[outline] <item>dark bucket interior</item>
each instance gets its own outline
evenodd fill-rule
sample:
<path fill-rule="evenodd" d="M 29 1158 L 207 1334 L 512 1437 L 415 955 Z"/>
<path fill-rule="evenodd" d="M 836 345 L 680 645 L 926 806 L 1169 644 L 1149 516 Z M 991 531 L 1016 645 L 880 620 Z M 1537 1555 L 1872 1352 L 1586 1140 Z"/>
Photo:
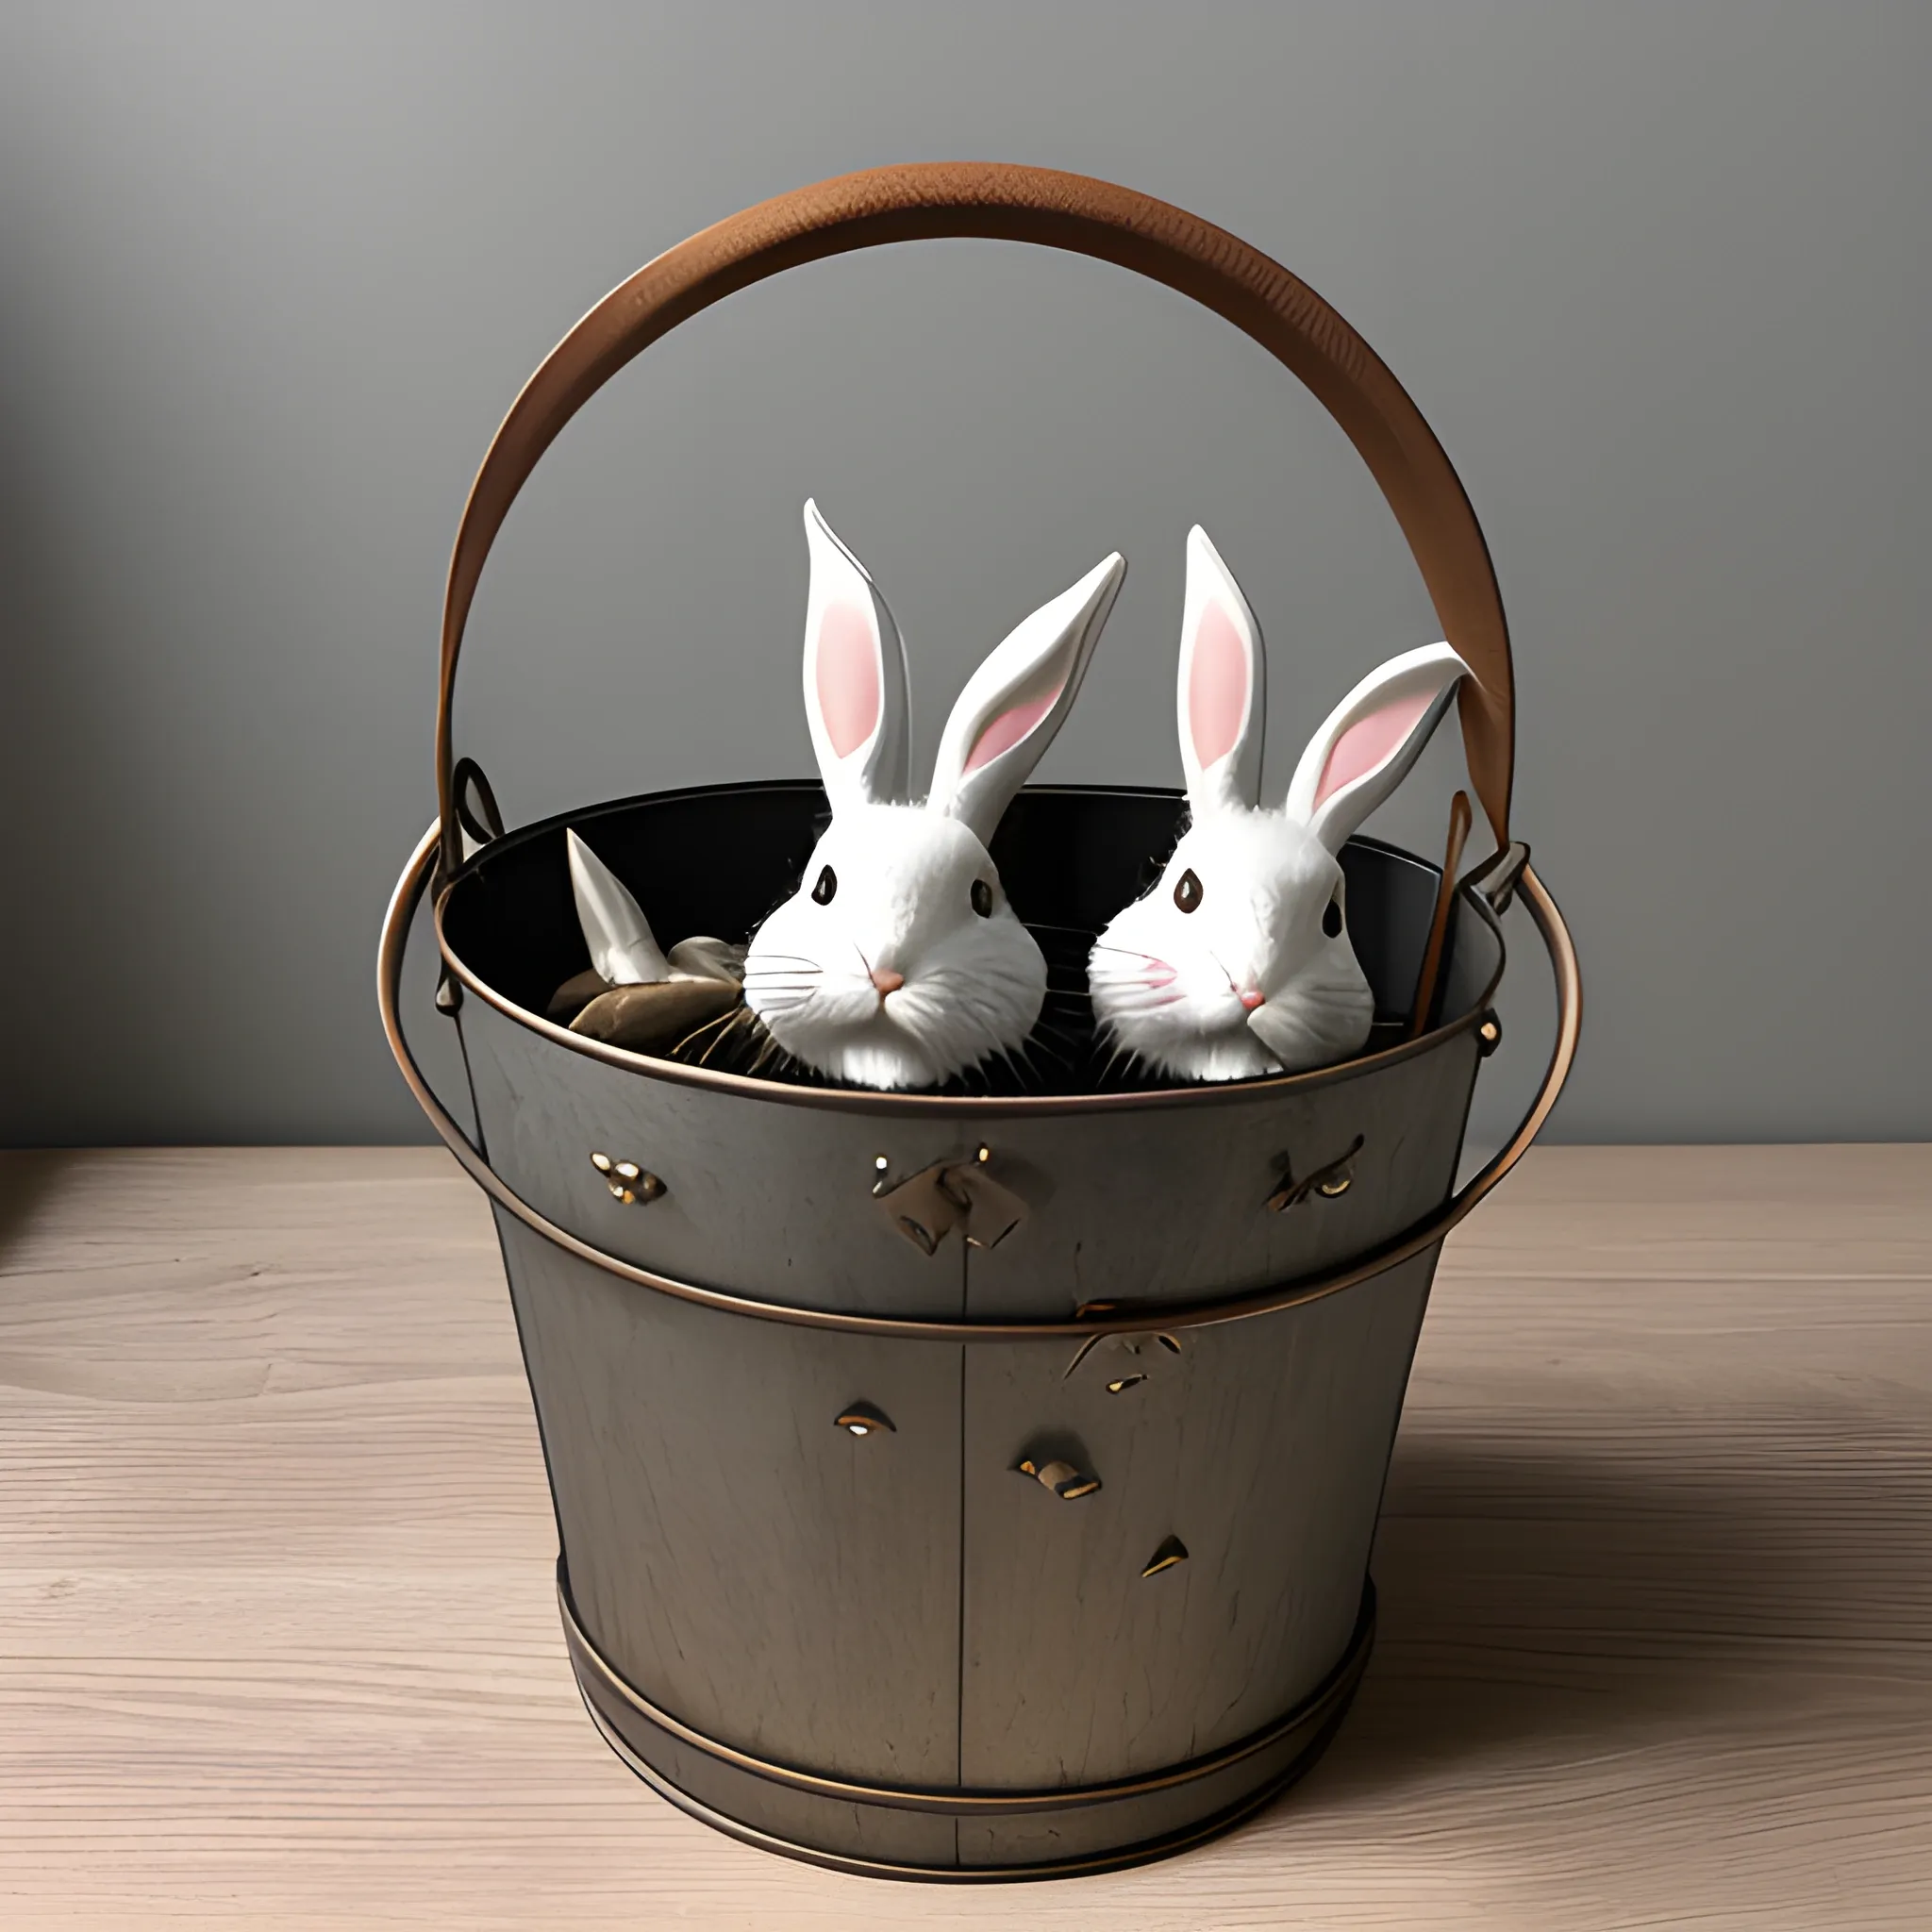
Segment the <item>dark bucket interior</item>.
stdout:
<path fill-rule="evenodd" d="M 824 791 L 814 783 L 786 781 L 659 793 L 589 808 L 513 832 L 478 854 L 459 874 L 445 911 L 445 934 L 455 953 L 480 980 L 524 1010 L 541 1015 L 558 987 L 590 964 L 570 888 L 564 832 L 575 827 L 638 898 L 661 946 L 697 933 L 741 942 L 774 907 L 794 891 L 827 816 Z M 991 850 L 1008 897 L 1047 957 L 1050 991 L 1041 1022 L 1024 1054 L 971 1072 L 943 1091 L 979 1094 L 1113 1091 L 1170 1085 L 1118 1063 L 1096 1037 L 1085 991 L 1085 958 L 1100 927 L 1153 881 L 1178 836 L 1186 803 L 1177 791 L 1067 786 L 1024 790 L 1007 813 Z M 1366 1052 L 1395 1044 L 1407 1028 L 1441 876 L 1439 868 L 1377 841 L 1357 838 L 1343 851 L 1352 943 L 1375 996 L 1376 1024 Z M 1436 1020 L 1458 1019 L 1492 974 L 1457 957 L 1474 918 L 1465 904 L 1452 921 Z M 749 1072 L 758 1044 L 743 1034 L 734 1045 L 697 1041 L 673 1057 Z M 836 1085 L 806 1068 L 761 1063 L 762 1076 L 792 1084 Z"/>

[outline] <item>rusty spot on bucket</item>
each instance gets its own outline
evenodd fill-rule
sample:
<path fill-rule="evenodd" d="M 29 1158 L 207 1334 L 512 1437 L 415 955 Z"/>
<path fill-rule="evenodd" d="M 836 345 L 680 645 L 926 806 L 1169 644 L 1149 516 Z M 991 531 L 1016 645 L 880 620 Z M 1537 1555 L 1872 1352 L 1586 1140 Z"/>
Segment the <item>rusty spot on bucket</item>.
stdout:
<path fill-rule="evenodd" d="M 1098 1475 L 1077 1469 L 1073 1463 L 1057 1459 L 1038 1464 L 1030 1456 L 1017 1464 L 1017 1472 L 1032 1477 L 1060 1499 L 1066 1501 L 1077 1500 L 1099 1491 L 1103 1485 Z"/>
<path fill-rule="evenodd" d="M 1189 1553 L 1184 1543 L 1176 1536 L 1169 1536 L 1158 1546 L 1141 1573 L 1143 1578 L 1152 1577 L 1187 1560 Z"/>

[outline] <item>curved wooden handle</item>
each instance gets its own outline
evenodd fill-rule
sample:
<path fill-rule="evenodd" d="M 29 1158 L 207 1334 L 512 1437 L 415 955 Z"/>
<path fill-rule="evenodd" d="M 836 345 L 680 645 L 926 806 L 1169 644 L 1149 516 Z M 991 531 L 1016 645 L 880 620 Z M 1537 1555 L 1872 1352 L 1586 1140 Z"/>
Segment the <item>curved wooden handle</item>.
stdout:
<path fill-rule="evenodd" d="M 911 240 L 973 237 L 1025 242 L 1105 259 L 1174 289 L 1233 323 L 1297 375 L 1346 432 L 1385 494 L 1413 552 L 1445 634 L 1476 675 L 1462 687 L 1459 709 L 1471 778 L 1499 843 L 1507 843 L 1513 758 L 1513 677 L 1507 625 L 1487 545 L 1457 477 L 1421 413 L 1384 364 L 1339 314 L 1285 269 L 1236 238 L 1174 207 L 1114 185 L 1073 174 L 989 163 L 926 163 L 867 171 L 801 189 L 735 215 L 661 254 L 596 305 L 536 371 L 503 422 L 473 486 L 454 545 L 443 614 L 437 754 L 442 870 L 452 873 L 462 858 L 454 794 L 451 700 L 464 628 L 488 553 L 521 487 L 563 426 L 609 378 L 652 342 L 725 296 L 790 268 L 848 251 Z"/>

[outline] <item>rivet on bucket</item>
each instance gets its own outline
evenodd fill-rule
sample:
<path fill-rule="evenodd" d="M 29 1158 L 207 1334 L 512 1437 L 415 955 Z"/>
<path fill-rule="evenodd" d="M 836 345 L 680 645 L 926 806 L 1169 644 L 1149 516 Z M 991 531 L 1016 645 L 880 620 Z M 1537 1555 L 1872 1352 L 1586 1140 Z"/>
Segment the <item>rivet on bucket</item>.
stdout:
<path fill-rule="evenodd" d="M 627 1206 L 641 1202 L 647 1204 L 660 1197 L 667 1191 L 661 1179 L 629 1159 L 615 1160 L 606 1153 L 594 1151 L 589 1156 L 591 1166 L 604 1177 L 611 1197 Z"/>
<path fill-rule="evenodd" d="M 896 1433 L 896 1426 L 886 1413 L 872 1403 L 860 1401 L 850 1405 L 835 1418 L 835 1425 L 857 1437 L 865 1437 L 880 1430 Z"/>

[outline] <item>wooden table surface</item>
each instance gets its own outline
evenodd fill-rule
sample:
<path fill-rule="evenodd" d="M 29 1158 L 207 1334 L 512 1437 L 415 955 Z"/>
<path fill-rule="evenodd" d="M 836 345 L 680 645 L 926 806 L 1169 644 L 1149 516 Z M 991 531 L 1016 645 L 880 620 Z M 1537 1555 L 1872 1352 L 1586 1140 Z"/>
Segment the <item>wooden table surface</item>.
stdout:
<path fill-rule="evenodd" d="M 0 1925 L 35 1926 L 1022 1926 L 1030 1928 L 1790 1926 L 1932 1926 L 1932 1147 L 1540 1150 L 1449 1244 L 1414 1373 L 1375 1560 L 1382 1634 L 1355 1713 L 1311 1776 L 1233 1837 L 1164 1864 L 1108 1877 L 988 1889 L 878 1884 L 766 1857 L 708 1832 L 651 1795 L 598 1740 L 575 1694 L 551 1590 L 555 1534 L 488 1216 L 446 1156 L 425 1150 L 158 1151 L 0 1157 Z"/>

